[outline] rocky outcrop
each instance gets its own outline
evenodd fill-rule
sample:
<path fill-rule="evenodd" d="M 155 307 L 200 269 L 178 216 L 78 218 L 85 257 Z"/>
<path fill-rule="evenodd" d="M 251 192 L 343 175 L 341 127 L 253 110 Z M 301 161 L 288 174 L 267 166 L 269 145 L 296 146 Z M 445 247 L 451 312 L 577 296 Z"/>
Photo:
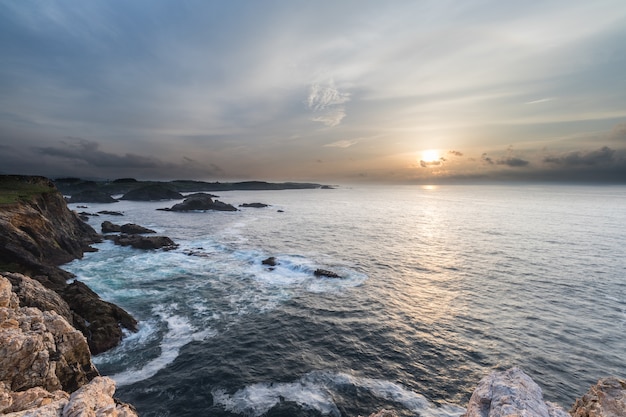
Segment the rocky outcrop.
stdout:
<path fill-rule="evenodd" d="M 137 249 L 143 249 L 147 250 L 154 249 L 159 249 L 170 250 L 179 247 L 176 243 L 166 236 L 153 236 L 131 235 L 122 234 L 115 236 L 107 236 L 106 238 L 113 241 L 116 244 L 122 246 L 130 246 Z"/>
<path fill-rule="evenodd" d="M 0 272 L 9 271 L 27 275 L 41 283 L 44 287 L 57 293 L 69 307 L 71 311 L 69 318 L 65 308 L 61 307 L 56 311 L 87 336 L 92 352 L 99 353 L 103 346 L 114 347 L 121 339 L 122 332 L 120 325 L 132 330 L 136 330 L 136 321 L 122 309 L 102 300 L 93 292 L 84 292 L 85 295 L 77 299 L 75 295 L 77 284 L 66 284 L 74 276 L 57 266 L 83 256 L 84 251 L 90 250 L 89 244 L 100 241 L 102 237 L 79 218 L 77 214 L 69 210 L 63 197 L 48 179 L 41 177 L 0 176 L 0 184 L 10 184 L 11 189 L 5 188 L 7 196 L 12 189 L 22 190 L 23 195 L 17 200 L 7 204 L 0 204 Z M 88 310 L 107 314 L 100 316 L 96 326 L 90 319 L 78 312 Z M 47 309 L 44 305 L 36 305 L 34 295 L 28 302 L 25 289 L 22 297 L 25 304 Z M 40 192 L 24 193 L 34 189 Z M 107 343 L 95 342 L 108 339 Z M 93 317 L 93 313 L 85 313 L 89 317 Z M 110 332 L 111 328 L 117 328 L 116 332 Z"/>
<path fill-rule="evenodd" d="M 527 375 L 520 369 L 516 367 L 500 372 L 494 372 L 481 380 L 471 397 L 467 407 L 467 412 L 461 417 L 500 417 L 513 416 L 536 417 L 570 417 L 562 408 L 555 404 L 544 401 L 541 388 Z"/>
<path fill-rule="evenodd" d="M 153 201 L 166 200 L 179 199 L 183 198 L 183 195 L 169 187 L 165 185 L 157 184 L 150 184 L 152 185 L 141 186 L 129 191 L 121 197 L 122 200 L 143 201 Z"/>
<path fill-rule="evenodd" d="M 109 221 L 104 221 L 101 226 L 102 233 L 109 233 L 120 232 L 126 234 L 145 234 L 156 233 L 155 231 L 136 224 L 130 223 L 125 224 L 120 226 Z"/>
<path fill-rule="evenodd" d="M 621 380 L 614 377 L 608 377 L 599 380 L 597 384 L 590 389 L 585 395 L 576 401 L 570 411 L 571 417 L 621 417 L 626 416 L 626 380 Z"/>
<path fill-rule="evenodd" d="M 84 336 L 55 311 L 43 311 L 33 307 L 20 307 L 17 295 L 13 293 L 10 281 L 0 275 L 0 367 L 0 379 L 10 391 L 23 391 L 37 386 L 49 391 L 61 390 L 74 391 L 99 374 L 91 362 L 90 350 Z"/>
<path fill-rule="evenodd" d="M 114 203 L 119 201 L 114 199 L 111 195 L 105 192 L 97 190 L 85 190 L 71 195 L 68 201 L 70 203 Z"/>
<path fill-rule="evenodd" d="M 166 211 L 204 211 L 208 210 L 227 211 L 237 211 L 237 208 L 229 204 L 217 200 L 213 200 L 209 194 L 201 193 L 196 193 L 191 195 L 190 195 L 181 203 L 176 204 L 168 209 L 163 209 Z"/>

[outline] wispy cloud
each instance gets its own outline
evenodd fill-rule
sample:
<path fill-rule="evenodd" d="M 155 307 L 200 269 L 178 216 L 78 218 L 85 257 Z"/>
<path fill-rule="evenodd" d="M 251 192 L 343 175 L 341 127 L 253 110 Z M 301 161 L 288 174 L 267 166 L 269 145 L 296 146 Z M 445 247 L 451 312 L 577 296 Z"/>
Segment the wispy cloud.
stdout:
<path fill-rule="evenodd" d="M 342 140 L 326 144 L 323 146 L 325 147 L 347 148 L 354 145 L 358 143 L 359 141 L 355 139 L 351 139 L 353 140 Z"/>
<path fill-rule="evenodd" d="M 544 98 L 526 102 L 524 103 L 527 104 L 531 105 L 534 104 L 538 104 L 547 102 L 555 100 L 555 98 L 551 97 L 546 97 L 548 98 Z"/>
<path fill-rule="evenodd" d="M 312 84 L 309 89 L 309 94 L 306 101 L 308 108 L 313 111 L 315 115 L 311 120 L 320 122 L 330 127 L 338 125 L 346 117 L 346 113 L 344 104 L 350 101 L 350 93 L 340 92 L 334 85 L 332 81 L 325 85 L 319 84 Z"/>

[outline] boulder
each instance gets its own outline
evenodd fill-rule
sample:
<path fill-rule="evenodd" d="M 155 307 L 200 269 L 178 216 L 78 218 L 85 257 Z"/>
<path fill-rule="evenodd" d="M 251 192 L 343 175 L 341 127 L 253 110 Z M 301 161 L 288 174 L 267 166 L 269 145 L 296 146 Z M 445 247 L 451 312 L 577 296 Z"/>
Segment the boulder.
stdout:
<path fill-rule="evenodd" d="M 97 190 L 85 190 L 76 193 L 71 196 L 68 201 L 70 203 L 114 203 L 119 201 L 111 197 L 111 195 L 105 192 Z"/>
<path fill-rule="evenodd" d="M 267 265 L 273 267 L 279 264 L 276 258 L 274 257 L 270 257 L 262 261 L 263 266 L 264 265 Z"/>
<path fill-rule="evenodd" d="M 152 236 L 130 235 L 123 234 L 118 236 L 107 236 L 106 238 L 113 241 L 116 244 L 122 246 L 131 246 L 138 249 L 163 249 L 168 250 L 176 248 L 178 245 L 169 238 L 165 236 Z"/>
<path fill-rule="evenodd" d="M 203 193 L 197 193 L 187 196 L 183 202 L 174 205 L 167 211 L 203 211 L 207 210 L 228 211 L 238 211 L 235 207 L 229 204 L 216 200 L 214 201 L 209 194 Z"/>
<path fill-rule="evenodd" d="M 130 190 L 121 197 L 121 200 L 144 201 L 153 201 L 166 200 L 179 199 L 183 198 L 183 195 L 167 186 L 159 184 L 152 184 L 143 186 Z"/>
<path fill-rule="evenodd" d="M 128 234 L 145 234 L 156 233 L 156 231 L 152 230 L 136 224 L 128 223 L 123 225 L 122 225 L 120 229 L 121 233 Z"/>
<path fill-rule="evenodd" d="M 122 212 L 116 211 L 103 210 L 98 212 L 99 214 L 117 216 L 124 216 L 124 214 Z"/>
<path fill-rule="evenodd" d="M 336 273 L 335 272 L 323 269 L 316 269 L 313 274 L 317 277 L 337 278 L 342 278 L 341 276 Z"/>
<path fill-rule="evenodd" d="M 239 207 L 260 208 L 262 208 L 269 207 L 269 205 L 267 204 L 261 203 L 255 202 L 257 203 L 248 203 L 240 204 Z"/>
<path fill-rule="evenodd" d="M 544 401 L 541 388 L 527 375 L 520 369 L 516 367 L 500 372 L 494 372 L 481 380 L 472 395 L 468 404 L 466 413 L 461 417 L 502 417 L 513 416 L 536 417 L 570 417 L 568 413 L 558 405 Z"/>
<path fill-rule="evenodd" d="M 569 412 L 572 417 L 611 417 L 626 416 L 626 380 L 622 380 L 614 377 L 608 377 L 599 380 L 597 384 L 591 388 L 585 395 L 577 400 Z"/>
<path fill-rule="evenodd" d="M 121 232 L 121 226 L 120 226 L 109 221 L 103 221 L 101 225 L 101 229 L 102 233 L 114 233 Z"/>

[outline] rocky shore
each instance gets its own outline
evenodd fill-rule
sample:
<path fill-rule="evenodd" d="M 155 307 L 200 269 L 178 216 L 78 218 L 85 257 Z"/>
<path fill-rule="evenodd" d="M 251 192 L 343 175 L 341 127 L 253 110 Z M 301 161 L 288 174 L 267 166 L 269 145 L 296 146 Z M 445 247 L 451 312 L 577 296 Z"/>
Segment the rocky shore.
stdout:
<path fill-rule="evenodd" d="M 73 259 L 80 258 L 89 246 L 103 238 L 69 209 L 63 197 L 48 179 L 40 177 L 0 176 L 0 247 L 0 414 L 11 416 L 109 416 L 132 417 L 138 415 L 131 405 L 121 403 L 114 398 L 115 384 L 110 378 L 100 376 L 91 359 L 91 355 L 112 348 L 122 339 L 122 329 L 136 330 L 137 322 L 120 307 L 102 300 L 84 284 L 78 281 L 67 284 L 73 276 L 57 266 Z M 603 378 L 568 410 L 544 400 L 541 388 L 518 367 L 492 373 L 479 382 L 462 417 L 626 417 L 626 381 L 613 377 Z M 370 417 L 394 417 L 396 412 L 383 410 Z M 275 258 L 268 258 L 264 264 L 278 263 Z M 144 233 L 152 232 L 134 228 Z"/>

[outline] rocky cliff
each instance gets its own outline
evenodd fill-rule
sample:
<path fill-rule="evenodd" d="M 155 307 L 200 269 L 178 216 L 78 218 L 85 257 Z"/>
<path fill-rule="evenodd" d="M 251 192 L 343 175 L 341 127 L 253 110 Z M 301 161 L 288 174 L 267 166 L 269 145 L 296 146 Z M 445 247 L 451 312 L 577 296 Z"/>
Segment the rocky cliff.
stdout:
<path fill-rule="evenodd" d="M 116 403 L 113 397 L 115 386 L 111 379 L 100 377 L 92 363 L 88 345 L 84 336 L 55 311 L 21 306 L 17 293 L 27 288 L 35 288 L 35 292 L 56 304 L 58 296 L 28 277 L 20 276 L 22 288 L 14 288 L 9 280 L 0 274 L 0 413 L 12 416 L 94 416 L 101 415 L 133 417 L 137 415 L 130 405 Z"/>
<path fill-rule="evenodd" d="M 123 309 L 102 300 L 81 282 L 66 283 L 73 276 L 57 266 L 81 257 L 85 251 L 92 250 L 89 245 L 102 239 L 100 235 L 80 219 L 77 214 L 69 210 L 63 197 L 51 181 L 43 177 L 9 176 L 0 176 L 0 271 L 16 272 L 31 276 L 45 287 L 56 292 L 62 301 L 54 300 L 54 305 L 48 308 L 64 316 L 67 321 L 86 335 L 93 354 L 115 347 L 121 341 L 123 327 L 135 332 L 137 322 Z M 30 296 L 31 291 L 26 289 L 18 293 L 23 306 L 42 307 L 39 296 Z M 21 283 L 18 277 L 12 276 L 13 283 L 19 287 Z"/>

